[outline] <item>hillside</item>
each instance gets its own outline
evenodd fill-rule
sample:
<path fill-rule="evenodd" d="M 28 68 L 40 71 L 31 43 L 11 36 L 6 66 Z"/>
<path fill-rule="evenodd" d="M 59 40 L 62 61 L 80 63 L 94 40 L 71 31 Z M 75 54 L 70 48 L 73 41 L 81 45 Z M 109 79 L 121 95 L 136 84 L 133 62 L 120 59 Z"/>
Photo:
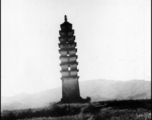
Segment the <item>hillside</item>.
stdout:
<path fill-rule="evenodd" d="M 102 101 L 86 103 L 74 103 L 68 104 L 60 103 L 56 103 L 47 107 L 39 109 L 29 109 L 19 110 L 5 111 L 1 112 L 1 119 L 4 120 L 151 120 L 151 99 L 148 99 L 144 100 L 120 100 Z"/>
<path fill-rule="evenodd" d="M 86 98 L 87 96 L 91 97 L 92 101 L 96 101 L 109 100 L 115 99 L 119 100 L 124 99 L 150 99 L 151 97 L 151 81 L 138 80 L 124 81 L 103 80 L 98 79 L 100 80 L 93 80 L 82 82 L 80 82 L 80 93 L 83 98 Z M 2 104 L 2 110 L 6 109 L 8 110 L 17 109 L 36 108 L 47 106 L 49 105 L 49 103 L 61 101 L 60 100 L 62 96 L 61 93 L 61 87 L 58 88 L 52 89 L 32 94 L 28 94 L 24 93 L 11 97 L 2 97 L 1 106 Z"/>

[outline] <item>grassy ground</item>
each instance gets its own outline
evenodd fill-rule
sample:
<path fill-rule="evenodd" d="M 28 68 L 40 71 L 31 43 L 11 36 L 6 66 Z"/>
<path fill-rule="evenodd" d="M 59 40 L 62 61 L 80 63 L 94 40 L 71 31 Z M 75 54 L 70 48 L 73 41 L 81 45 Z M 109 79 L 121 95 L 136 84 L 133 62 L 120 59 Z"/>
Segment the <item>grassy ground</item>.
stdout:
<path fill-rule="evenodd" d="M 81 104 L 56 104 L 52 105 L 47 108 L 43 109 L 35 109 L 7 111 L 3 111 L 2 114 L 1 119 L 4 120 L 151 120 L 151 100 L 124 100 L 120 101 L 106 101 L 89 103 Z"/>

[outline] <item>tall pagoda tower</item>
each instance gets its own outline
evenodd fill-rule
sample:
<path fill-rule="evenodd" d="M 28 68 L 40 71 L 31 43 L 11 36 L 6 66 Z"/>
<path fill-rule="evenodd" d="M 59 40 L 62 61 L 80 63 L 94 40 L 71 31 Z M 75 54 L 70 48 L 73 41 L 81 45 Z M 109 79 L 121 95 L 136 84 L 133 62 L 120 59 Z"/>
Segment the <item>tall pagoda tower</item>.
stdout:
<path fill-rule="evenodd" d="M 74 34 L 74 30 L 72 28 L 72 24 L 67 21 L 67 18 L 65 14 L 65 21 L 64 23 L 60 25 L 61 29 L 59 32 L 60 35 L 59 40 L 60 41 L 59 46 L 60 49 L 59 49 L 61 64 L 60 63 L 61 69 L 60 73 L 61 71 L 62 76 L 61 81 L 62 79 L 62 97 L 61 102 L 66 103 L 82 102 L 83 99 L 80 97 L 79 84 L 78 79 L 79 79 L 77 65 L 78 65 L 76 51 L 77 53 L 75 38 Z"/>

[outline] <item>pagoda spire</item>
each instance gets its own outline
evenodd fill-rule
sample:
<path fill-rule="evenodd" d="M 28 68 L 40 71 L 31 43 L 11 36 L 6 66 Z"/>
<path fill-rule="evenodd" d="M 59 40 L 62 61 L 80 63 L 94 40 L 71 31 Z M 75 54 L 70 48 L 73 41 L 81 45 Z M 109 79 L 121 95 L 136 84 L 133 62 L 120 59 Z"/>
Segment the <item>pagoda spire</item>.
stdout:
<path fill-rule="evenodd" d="M 67 16 L 65 14 L 64 19 L 65 17 L 65 22 L 67 22 Z"/>

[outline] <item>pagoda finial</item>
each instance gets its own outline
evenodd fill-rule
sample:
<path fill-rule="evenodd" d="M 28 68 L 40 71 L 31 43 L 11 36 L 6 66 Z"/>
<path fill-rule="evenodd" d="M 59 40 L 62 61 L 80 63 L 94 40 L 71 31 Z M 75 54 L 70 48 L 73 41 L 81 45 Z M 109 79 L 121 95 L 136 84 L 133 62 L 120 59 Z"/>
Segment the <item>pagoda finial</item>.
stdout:
<path fill-rule="evenodd" d="M 67 22 L 67 16 L 65 14 L 65 22 Z"/>

